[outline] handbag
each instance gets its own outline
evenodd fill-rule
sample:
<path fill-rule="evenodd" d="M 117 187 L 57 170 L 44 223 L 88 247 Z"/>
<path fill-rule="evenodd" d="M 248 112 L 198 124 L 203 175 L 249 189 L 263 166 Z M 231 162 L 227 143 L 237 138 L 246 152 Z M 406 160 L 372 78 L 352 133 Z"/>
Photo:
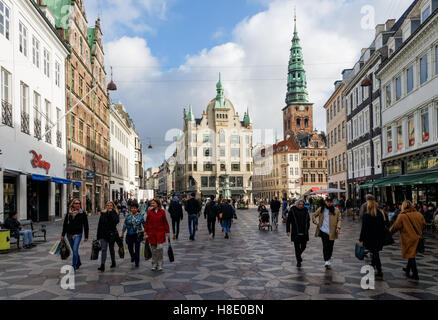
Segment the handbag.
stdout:
<path fill-rule="evenodd" d="M 148 238 L 146 238 L 144 252 L 144 257 L 146 261 L 151 259 L 152 257 L 152 253 L 150 245 L 148 241 Z"/>
<path fill-rule="evenodd" d="M 365 252 L 365 248 L 358 243 L 356 243 L 355 248 L 355 254 L 356 258 L 362 261 L 363 259 L 364 261 Z"/>
<path fill-rule="evenodd" d="M 174 255 L 170 240 L 169 238 L 168 243 L 169 243 L 168 250 L 168 254 L 169 260 L 171 263 L 174 262 Z"/>
<path fill-rule="evenodd" d="M 386 246 L 393 245 L 395 242 L 392 236 L 392 234 L 387 227 L 385 227 L 384 234 L 383 242 L 383 246 Z"/>
<path fill-rule="evenodd" d="M 423 254 L 425 251 L 425 240 L 418 232 L 416 228 L 407 214 L 406 214 L 415 232 L 418 236 L 419 238 L 419 242 L 417 246 L 417 252 Z"/>
<path fill-rule="evenodd" d="M 60 251 L 61 259 L 64 260 L 68 259 L 68 258 L 70 255 L 70 249 L 67 244 L 65 240 L 61 240 L 60 245 Z"/>
<path fill-rule="evenodd" d="M 91 255 L 90 260 L 98 260 L 99 256 L 99 252 L 100 252 L 102 248 L 101 249 L 101 244 L 99 240 L 93 240 L 92 244 Z"/>
<path fill-rule="evenodd" d="M 142 230 L 137 230 L 137 241 L 142 242 L 144 239 L 144 231 Z"/>

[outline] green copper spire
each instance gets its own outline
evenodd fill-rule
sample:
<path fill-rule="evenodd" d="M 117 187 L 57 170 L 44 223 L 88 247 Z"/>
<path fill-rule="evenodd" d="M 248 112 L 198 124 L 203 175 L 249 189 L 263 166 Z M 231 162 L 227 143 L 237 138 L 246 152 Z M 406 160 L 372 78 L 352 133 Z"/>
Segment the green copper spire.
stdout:
<path fill-rule="evenodd" d="M 244 123 L 245 125 L 249 125 L 251 123 L 251 119 L 249 114 L 249 110 L 247 107 L 247 112 L 245 114 L 244 119 Z"/>
<path fill-rule="evenodd" d="M 224 95 L 224 89 L 221 82 L 221 75 L 219 72 L 219 79 L 216 86 L 217 90 L 217 94 L 215 104 L 215 109 L 229 109 L 228 103 L 226 101 Z"/>
<path fill-rule="evenodd" d="M 292 42 L 292 46 L 290 56 L 288 71 L 288 90 L 286 100 L 286 105 L 301 104 L 308 104 L 309 100 L 308 96 L 306 75 L 304 67 L 304 62 L 303 58 L 302 49 L 300 45 L 300 41 L 297 30 L 296 18 L 296 14 L 295 12 L 294 25 L 294 34 Z"/>
<path fill-rule="evenodd" d="M 189 121 L 193 121 L 195 120 L 194 115 L 192 110 L 192 106 L 190 104 L 189 109 L 189 111 L 187 115 L 186 116 L 186 120 Z"/>

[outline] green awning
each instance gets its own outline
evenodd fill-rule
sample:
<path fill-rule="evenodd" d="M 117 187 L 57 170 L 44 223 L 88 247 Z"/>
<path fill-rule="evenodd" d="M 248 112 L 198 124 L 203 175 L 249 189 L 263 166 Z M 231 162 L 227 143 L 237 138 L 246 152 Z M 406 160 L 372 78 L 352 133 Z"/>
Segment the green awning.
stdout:
<path fill-rule="evenodd" d="M 419 174 L 415 175 L 406 175 L 398 177 L 397 178 L 382 184 L 382 186 L 398 186 L 413 185 L 416 183 L 414 182 L 421 183 L 426 179 L 429 174 Z"/>
<path fill-rule="evenodd" d="M 415 180 L 413 183 L 413 185 L 427 184 L 438 184 L 438 172 L 434 172 L 436 173 L 427 174 L 423 175 Z"/>
<path fill-rule="evenodd" d="M 387 182 L 394 179 L 399 178 L 397 177 L 383 177 L 385 178 L 381 178 L 374 181 L 360 186 L 360 189 L 363 189 L 375 187 L 376 188 L 380 187 L 380 184 L 383 183 Z"/>

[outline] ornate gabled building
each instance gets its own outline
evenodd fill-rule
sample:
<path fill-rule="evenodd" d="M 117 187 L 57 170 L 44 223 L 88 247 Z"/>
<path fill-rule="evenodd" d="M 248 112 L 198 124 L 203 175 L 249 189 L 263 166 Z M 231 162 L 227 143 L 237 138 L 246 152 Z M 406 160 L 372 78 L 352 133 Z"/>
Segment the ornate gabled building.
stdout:
<path fill-rule="evenodd" d="M 217 96 L 209 102 L 206 110 L 199 119 L 195 118 L 191 105 L 188 112 L 184 109 L 184 133 L 177 141 L 177 149 L 175 173 L 175 191 L 179 193 L 197 192 L 204 196 L 214 195 L 219 196 L 225 173 L 229 175 L 232 197 L 252 200 L 252 173 L 253 169 L 252 150 L 252 125 L 249 112 L 245 114 L 242 122 L 231 101 L 226 98 L 220 77 L 216 87 L 217 91 Z"/>
<path fill-rule="evenodd" d="M 328 188 L 327 165 L 327 143 L 325 133 L 318 133 L 313 127 L 313 103 L 310 102 L 307 90 L 307 81 L 302 50 L 297 30 L 296 16 L 294 22 L 294 33 L 293 37 L 288 70 L 288 79 L 286 101 L 286 106 L 283 110 L 284 127 L 283 130 L 285 140 L 292 139 L 300 151 L 301 165 L 301 185 L 300 192 L 302 196 L 312 191 Z"/>
<path fill-rule="evenodd" d="M 51 10 L 56 18 L 56 27 L 61 37 L 68 42 L 72 50 L 70 57 L 66 61 L 65 71 L 66 77 L 66 111 L 75 106 L 73 110 L 66 118 L 67 140 L 67 171 L 69 179 L 75 180 L 75 183 L 68 186 L 68 196 L 80 199 L 84 208 L 89 212 L 95 212 L 103 208 L 110 195 L 110 166 L 109 143 L 110 136 L 109 119 L 109 96 L 106 84 L 106 72 L 104 66 L 104 54 L 100 24 L 100 19 L 96 20 L 94 28 L 89 28 L 83 0 L 40 0 Z"/>

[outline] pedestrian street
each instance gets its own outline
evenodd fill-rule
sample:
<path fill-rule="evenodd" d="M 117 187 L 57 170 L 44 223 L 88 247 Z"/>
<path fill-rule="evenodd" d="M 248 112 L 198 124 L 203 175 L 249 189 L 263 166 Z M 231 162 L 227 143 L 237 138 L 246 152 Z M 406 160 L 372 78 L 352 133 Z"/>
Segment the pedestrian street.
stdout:
<path fill-rule="evenodd" d="M 224 300 L 230 299 L 257 300 L 361 299 L 390 300 L 400 299 L 413 300 L 438 299 L 438 234 L 426 233 L 426 253 L 417 257 L 420 281 L 407 280 L 402 270 L 406 263 L 401 257 L 399 246 L 399 235 L 395 235 L 396 244 L 385 248 L 381 254 L 385 281 L 375 281 L 375 290 L 364 290 L 361 286 L 361 267 L 371 260 L 359 261 L 354 257 L 354 246 L 359 237 L 360 223 L 344 217 L 340 238 L 335 243 L 331 270 L 325 271 L 320 238 L 314 238 L 315 225 L 311 226 L 310 241 L 303 255 L 303 267 L 297 270 L 293 246 L 285 231 L 285 225 L 280 223 L 278 231 L 258 231 L 258 215 L 255 208 L 237 211 L 238 219 L 232 226 L 230 239 L 224 239 L 220 225 L 216 224 L 216 239 L 209 240 L 205 219 L 201 215 L 195 241 L 190 241 L 187 226 L 187 214 L 182 222 L 179 240 L 173 242 L 175 262 L 170 263 L 165 252 L 164 273 L 150 271 L 151 262 L 141 257 L 140 268 L 135 269 L 127 252 L 124 260 L 117 258 L 117 267 L 110 270 L 108 260 L 106 272 L 102 273 L 96 269 L 100 266 L 97 261 L 90 261 L 91 243 L 96 234 L 97 216 L 90 217 L 90 240 L 86 243 L 82 242 L 80 249 L 82 265 L 75 275 L 75 290 L 64 290 L 60 288 L 61 266 L 71 263 L 71 255 L 67 261 L 47 253 L 61 234 L 62 221 L 48 225 L 48 242 L 37 242 L 37 247 L 29 250 L 22 249 L 0 255 L 0 300 L 30 299 L 47 300 L 85 299 L 90 300 Z"/>

